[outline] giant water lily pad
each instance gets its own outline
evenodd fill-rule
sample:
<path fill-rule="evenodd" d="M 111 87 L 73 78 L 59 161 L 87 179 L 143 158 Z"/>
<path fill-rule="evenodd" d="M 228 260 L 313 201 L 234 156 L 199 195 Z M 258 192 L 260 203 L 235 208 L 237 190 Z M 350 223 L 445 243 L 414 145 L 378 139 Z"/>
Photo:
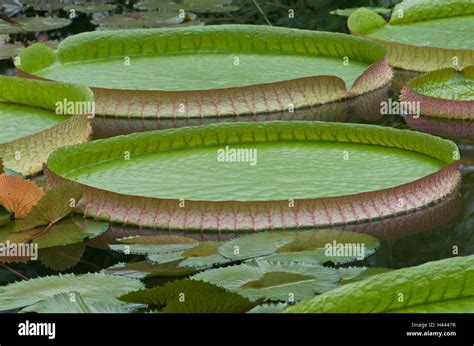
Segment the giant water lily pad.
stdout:
<path fill-rule="evenodd" d="M 390 65 L 401 69 L 417 71 L 429 71 L 447 67 L 461 68 L 474 64 L 474 39 L 472 35 L 474 28 L 474 7 L 471 0 L 440 0 L 436 1 L 430 0 L 404 0 L 393 9 L 390 21 L 387 23 L 380 15 L 369 9 L 362 8 L 353 13 L 349 18 L 348 23 L 350 31 L 354 34 L 364 36 L 383 44 L 390 49 L 389 58 Z"/>
<path fill-rule="evenodd" d="M 73 102 L 92 102 L 93 98 L 91 90 L 86 87 L 63 83 L 53 83 L 8 77 L 0 77 L 0 144 L 0 153 L 5 167 L 29 176 L 42 170 L 42 165 L 47 159 L 48 155 L 57 148 L 67 145 L 82 143 L 88 140 L 91 130 L 87 115 L 83 114 L 77 114 L 72 116 L 57 114 L 56 109 L 57 102 L 62 102 L 66 100 Z"/>
<path fill-rule="evenodd" d="M 470 66 L 459 72 L 452 68 L 449 68 L 433 71 L 422 76 L 415 78 L 408 82 L 402 90 L 400 97 L 400 101 L 411 102 L 417 102 L 420 106 L 420 113 L 427 116 L 443 118 L 474 120 L 474 66 Z"/>
<path fill-rule="evenodd" d="M 458 149 L 453 142 L 422 133 L 368 125 L 313 122 L 267 122 L 263 123 L 232 123 L 149 132 L 117 137 L 59 149 L 50 156 L 47 165 L 47 173 L 50 184 L 72 181 L 79 183 L 83 190 L 83 197 L 78 205 L 78 211 L 95 218 L 137 225 L 186 230 L 244 230 L 306 228 L 342 225 L 385 218 L 426 206 L 451 194 L 459 184 L 460 177 L 456 161 L 459 157 Z"/>
<path fill-rule="evenodd" d="M 419 266 L 406 268 L 375 275 L 360 281 L 345 285 L 332 291 L 302 302 L 286 309 L 287 312 L 342 313 L 377 313 L 381 312 L 406 313 L 425 313 L 474 312 L 474 256 L 463 257 L 446 259 L 427 263 Z"/>
<path fill-rule="evenodd" d="M 21 65 L 16 65 L 22 75 L 87 84 L 93 88 L 96 98 L 98 114 L 133 118 L 184 119 L 225 118 L 291 110 L 303 107 L 319 105 L 372 91 L 385 85 L 390 81 L 392 74 L 385 60 L 386 51 L 384 47 L 371 41 L 340 34 L 270 27 L 239 25 L 220 25 L 216 26 L 105 32 L 89 32 L 67 38 L 54 51 L 41 45 L 33 45 L 21 53 Z"/>

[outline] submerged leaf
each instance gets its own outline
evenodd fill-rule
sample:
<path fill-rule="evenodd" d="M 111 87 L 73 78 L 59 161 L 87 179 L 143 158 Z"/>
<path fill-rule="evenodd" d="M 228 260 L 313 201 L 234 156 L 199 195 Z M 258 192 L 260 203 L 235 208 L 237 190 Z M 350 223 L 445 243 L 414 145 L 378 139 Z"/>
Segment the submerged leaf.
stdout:
<path fill-rule="evenodd" d="M 6 209 L 14 214 L 14 218 L 21 218 L 25 217 L 44 195 L 44 193 L 42 189 L 38 187 L 32 182 L 17 176 L 12 176 L 0 175 L 0 204 Z"/>
<path fill-rule="evenodd" d="M 184 279 L 163 285 L 165 286 L 131 292 L 119 298 L 127 302 L 145 304 L 163 309 L 163 312 L 172 313 L 232 313 L 245 312 L 262 302 L 252 302 L 236 293 L 229 292 L 222 288 L 206 282 Z"/>
<path fill-rule="evenodd" d="M 86 247 L 83 242 L 79 242 L 74 244 L 59 246 L 43 249 L 39 252 L 39 256 L 38 260 L 47 267 L 57 271 L 63 271 L 70 268 L 74 267 L 80 260 L 84 252 Z"/>

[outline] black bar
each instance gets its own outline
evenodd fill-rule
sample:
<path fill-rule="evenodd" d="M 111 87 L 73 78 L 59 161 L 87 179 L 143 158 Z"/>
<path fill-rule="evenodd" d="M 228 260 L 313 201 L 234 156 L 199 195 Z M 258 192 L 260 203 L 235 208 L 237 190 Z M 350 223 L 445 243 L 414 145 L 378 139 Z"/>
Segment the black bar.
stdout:
<path fill-rule="evenodd" d="M 0 314 L 0 345 L 21 344 L 33 345 L 38 344 L 58 345 L 125 344 L 133 345 L 150 344 L 160 345 L 171 344 L 273 344 L 350 345 L 474 345 L 474 314 L 301 314 L 119 314 Z M 19 324 L 27 321 L 36 323 L 55 322 L 55 339 L 50 339 L 46 336 L 18 336 Z M 457 336 L 408 336 L 406 332 L 450 332 L 455 332 Z"/>

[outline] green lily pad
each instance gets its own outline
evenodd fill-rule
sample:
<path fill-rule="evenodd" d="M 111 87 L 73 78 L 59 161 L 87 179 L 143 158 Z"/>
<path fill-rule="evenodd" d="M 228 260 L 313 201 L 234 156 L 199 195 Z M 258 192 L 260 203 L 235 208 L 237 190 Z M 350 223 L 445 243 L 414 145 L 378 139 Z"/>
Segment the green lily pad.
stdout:
<path fill-rule="evenodd" d="M 158 277 L 174 277 L 185 276 L 195 274 L 198 270 L 191 268 L 182 268 L 178 266 L 180 261 L 170 262 L 162 264 L 153 263 L 148 261 L 140 261 L 142 262 L 124 263 L 120 263 L 108 268 L 104 272 L 107 274 L 124 276 L 139 279 L 146 279 Z"/>
<path fill-rule="evenodd" d="M 474 66 L 465 67 L 462 71 L 457 71 L 453 68 L 449 68 L 433 71 L 409 81 L 402 90 L 400 100 L 406 102 L 417 102 L 420 106 L 420 113 L 426 116 L 444 118 L 470 120 L 474 120 Z"/>
<path fill-rule="evenodd" d="M 0 76 L 0 126 L 2 130 L 0 136 L 0 155 L 6 168 L 28 175 L 40 172 L 44 163 L 50 153 L 61 146 L 81 143 L 87 141 L 91 133 L 91 129 L 86 115 L 79 114 L 71 116 L 61 115 L 55 112 L 57 103 L 66 100 L 73 102 L 93 102 L 93 96 L 92 91 L 86 87 L 62 83 L 55 83 Z M 55 138 L 54 142 L 50 138 Z"/>
<path fill-rule="evenodd" d="M 389 63 L 393 66 L 401 69 L 426 72 L 446 67 L 463 68 L 474 63 L 474 39 L 471 34 L 474 30 L 474 7 L 471 0 L 458 0 L 440 1 L 426 0 L 414 1 L 404 0 L 393 9 L 390 21 L 388 23 L 379 15 L 370 9 L 364 8 L 358 9 L 349 17 L 348 26 L 352 33 L 366 37 L 383 44 L 390 49 L 389 58 Z"/>
<path fill-rule="evenodd" d="M 22 312 L 47 313 L 129 313 L 131 309 L 124 305 L 113 304 L 94 301 L 89 303 L 77 292 L 73 292 L 71 293 L 61 293 L 56 295 L 51 298 L 44 300 L 23 309 Z"/>
<path fill-rule="evenodd" d="M 259 305 L 247 312 L 250 313 L 266 313 L 264 314 L 273 313 L 280 313 L 289 305 L 285 303 L 277 302 L 279 303 L 267 303 Z"/>
<path fill-rule="evenodd" d="M 1 19 L 0 20 L 0 34 L 13 34 L 25 32 L 36 32 L 47 31 L 61 28 L 70 25 L 71 21 L 67 19 L 55 17 L 31 17 L 29 18 L 16 18 L 15 20 L 16 24 L 7 22 Z"/>
<path fill-rule="evenodd" d="M 214 230 L 242 230 L 308 228 L 330 226 L 377 219 L 425 206 L 453 192 L 460 180 L 456 162 L 459 156 L 456 145 L 449 141 L 421 133 L 376 126 L 295 121 L 283 122 L 220 124 L 160 131 L 153 131 L 108 139 L 60 149 L 54 152 L 48 161 L 47 176 L 54 182 L 74 181 L 87 188 L 77 209 L 86 215 L 105 220 L 169 229 Z M 247 149 L 236 163 L 237 148 Z M 437 187 L 430 189 L 432 183 Z"/>
<path fill-rule="evenodd" d="M 158 10 L 161 12 L 170 12 L 187 11 L 208 13 L 231 12 L 238 10 L 239 6 L 232 6 L 233 0 L 185 0 L 177 2 L 176 1 L 150 0 L 143 0 L 135 4 L 134 7 L 141 10 Z"/>
<path fill-rule="evenodd" d="M 158 287 L 131 292 L 119 298 L 125 302 L 145 304 L 162 309 L 163 313 L 239 313 L 246 312 L 262 302 L 260 301 L 252 302 L 240 295 L 232 292 L 229 292 L 222 288 L 212 284 L 200 281 L 185 279 L 166 284 L 162 287 Z"/>
<path fill-rule="evenodd" d="M 22 243 L 30 241 L 37 244 L 39 249 L 52 248 L 59 246 L 81 243 L 84 239 L 95 237 L 106 231 L 108 227 L 107 223 L 92 221 L 91 220 L 85 221 L 79 218 L 69 218 L 61 221 L 52 226 L 48 231 L 43 233 L 46 227 L 46 226 L 38 227 L 28 231 L 16 232 L 16 226 L 14 222 L 10 223 L 5 226 L 0 228 L 0 239 L 8 240 L 14 243 Z"/>
<path fill-rule="evenodd" d="M 261 257 L 265 260 L 271 262 L 300 262 L 312 264 L 322 264 L 329 261 L 338 264 L 362 259 L 372 254 L 379 245 L 379 241 L 367 234 L 330 230 L 318 230 L 299 232 L 294 231 L 284 232 L 260 232 L 250 235 L 240 237 L 229 241 L 219 248 L 219 253 L 228 258 L 234 260 L 242 260 L 252 258 Z"/>
<path fill-rule="evenodd" d="M 123 277 L 95 273 L 79 275 L 70 274 L 37 278 L 13 283 L 3 287 L 2 291 L 0 291 L 0 311 L 16 309 L 32 305 L 39 302 L 49 299 L 60 293 L 71 293 L 78 292 L 86 302 L 98 302 L 117 305 L 122 303 L 115 298 L 127 292 L 142 288 L 143 284 L 138 280 L 131 279 Z"/>
<path fill-rule="evenodd" d="M 332 291 L 308 300 L 299 303 L 286 309 L 285 312 L 344 313 L 371 313 L 388 312 L 399 313 L 403 312 L 410 313 L 429 312 L 433 313 L 460 312 L 474 312 L 474 256 L 466 256 L 430 262 L 414 267 L 409 267 L 372 276 L 364 280 L 345 285 Z"/>
<path fill-rule="evenodd" d="M 20 75 L 41 77 L 47 79 L 80 83 L 91 86 L 95 92 L 98 114 L 137 118 L 195 119 L 225 117 L 283 111 L 323 104 L 375 90 L 388 84 L 393 75 L 385 60 L 386 50 L 381 46 L 370 41 L 340 34 L 271 27 L 260 27 L 244 25 L 218 25 L 198 27 L 107 31 L 89 32 L 67 38 L 61 42 L 56 51 L 31 46 L 20 53 L 21 65 L 17 65 Z M 157 15 L 144 13 L 139 16 Z"/>
<path fill-rule="evenodd" d="M 103 17 L 94 21 L 94 24 L 100 25 L 99 30 L 124 29 L 149 28 L 155 28 L 173 26 L 183 23 L 184 19 L 180 17 L 177 13 L 157 12 L 137 12 L 133 13 L 119 14 Z"/>
<path fill-rule="evenodd" d="M 260 298 L 266 298 L 278 301 L 295 301 L 311 297 L 338 287 L 339 275 L 336 269 L 302 263 L 272 263 L 264 261 L 258 261 L 252 264 L 242 264 L 204 271 L 193 276 L 192 279 L 199 280 L 212 283 L 238 293 L 253 300 Z"/>
<path fill-rule="evenodd" d="M 76 12 L 88 14 L 99 12 L 107 12 L 115 10 L 118 6 L 115 4 L 90 4 L 92 5 L 84 4 L 76 4 L 74 5 L 70 5 L 63 7 L 64 12 L 65 11 L 72 11 L 72 10 Z"/>
<path fill-rule="evenodd" d="M 358 281 L 368 278 L 372 276 L 392 271 L 393 269 L 388 268 L 376 267 L 346 267 L 342 268 L 337 268 L 341 276 L 341 285 L 349 284 Z"/>
<path fill-rule="evenodd" d="M 227 258 L 218 253 L 218 249 L 224 243 L 219 241 L 206 241 L 204 242 L 200 242 L 198 245 L 188 249 L 176 252 L 160 254 L 152 254 L 148 255 L 148 259 L 153 262 L 160 263 L 174 262 L 175 261 L 180 260 L 179 267 L 191 267 L 200 268 L 212 266 L 218 264 L 222 264 L 231 261 Z"/>
<path fill-rule="evenodd" d="M 198 246 L 198 242 L 192 238 L 176 236 L 140 236 L 136 237 L 131 237 L 119 239 L 122 244 L 110 244 L 109 246 L 112 250 L 124 252 L 126 254 L 171 254 L 172 256 L 176 253 Z"/>
<path fill-rule="evenodd" d="M 339 9 L 331 11 L 330 14 L 339 16 L 348 17 L 354 13 L 358 8 L 346 8 L 342 9 Z M 391 12 L 391 9 L 386 8 L 382 7 L 370 7 L 370 10 L 380 14 L 387 14 Z"/>

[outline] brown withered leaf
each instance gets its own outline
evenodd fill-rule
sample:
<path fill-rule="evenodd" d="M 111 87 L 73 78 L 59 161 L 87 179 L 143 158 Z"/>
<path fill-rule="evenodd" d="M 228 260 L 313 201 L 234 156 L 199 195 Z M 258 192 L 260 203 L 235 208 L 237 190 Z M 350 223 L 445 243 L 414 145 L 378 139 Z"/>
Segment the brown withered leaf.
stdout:
<path fill-rule="evenodd" d="M 7 176 L 2 174 L 0 177 L 0 205 L 12 213 L 16 219 L 20 219 L 26 217 L 32 209 L 42 198 L 45 194 L 44 191 L 32 182 L 17 176 Z"/>

